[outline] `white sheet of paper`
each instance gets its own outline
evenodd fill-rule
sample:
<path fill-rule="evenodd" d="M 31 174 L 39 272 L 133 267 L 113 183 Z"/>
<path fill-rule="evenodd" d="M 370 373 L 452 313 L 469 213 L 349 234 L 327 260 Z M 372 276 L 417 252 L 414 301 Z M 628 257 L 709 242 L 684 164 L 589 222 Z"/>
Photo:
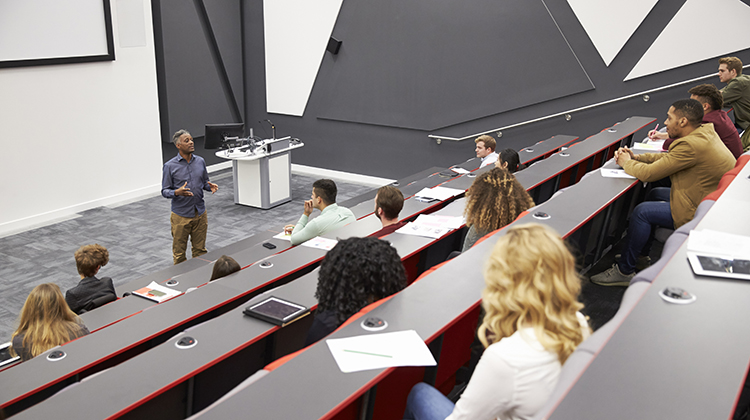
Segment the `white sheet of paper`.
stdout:
<path fill-rule="evenodd" d="M 607 169 L 601 168 L 601 174 L 603 177 L 612 178 L 635 179 L 636 177 L 627 174 L 624 169 Z"/>
<path fill-rule="evenodd" d="M 650 141 L 646 143 L 640 143 L 638 142 L 634 143 L 631 149 L 636 150 L 641 150 L 655 152 L 661 152 L 664 140 L 657 141 Z"/>
<path fill-rule="evenodd" d="M 409 222 L 404 226 L 396 231 L 396 233 L 418 236 L 427 237 L 436 239 L 441 237 L 453 229 L 442 227 L 432 227 L 418 224 L 413 222 Z"/>
<path fill-rule="evenodd" d="M 692 230 L 689 235 L 687 246 L 688 251 L 697 253 L 719 255 L 734 258 L 748 259 L 750 255 L 750 237 L 741 235 L 738 235 L 707 229 L 700 231 Z"/>
<path fill-rule="evenodd" d="M 337 243 L 337 240 L 320 237 L 315 237 L 303 243 L 302 245 L 308 247 L 320 249 L 328 251 L 332 249 Z"/>
<path fill-rule="evenodd" d="M 326 343 L 341 371 L 345 373 L 400 366 L 435 366 L 436 362 L 429 349 L 420 336 L 413 330 L 395 332 L 379 334 L 373 334 L 337 339 L 327 339 Z"/>
<path fill-rule="evenodd" d="M 291 234 L 287 234 L 283 231 L 278 234 L 272 237 L 274 238 L 284 240 L 291 241 Z"/>
<path fill-rule="evenodd" d="M 433 188 L 424 188 L 419 192 L 415 195 L 418 197 L 433 199 L 436 199 L 442 201 L 465 192 L 464 190 L 450 188 L 438 186 Z"/>
<path fill-rule="evenodd" d="M 416 224 L 436 228 L 440 228 L 457 229 L 461 227 L 464 223 L 463 217 L 459 216 L 450 216 L 428 215 L 421 214 L 415 221 Z"/>
<path fill-rule="evenodd" d="M 457 167 L 453 167 L 455 168 L 451 168 L 451 170 L 459 174 L 465 174 L 471 172 L 463 168 Z"/>

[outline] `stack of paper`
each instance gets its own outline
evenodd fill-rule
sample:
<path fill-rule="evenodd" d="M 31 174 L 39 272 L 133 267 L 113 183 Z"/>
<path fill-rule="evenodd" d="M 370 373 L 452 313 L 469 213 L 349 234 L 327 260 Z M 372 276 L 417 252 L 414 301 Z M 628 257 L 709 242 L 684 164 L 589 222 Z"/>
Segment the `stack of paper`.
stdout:
<path fill-rule="evenodd" d="M 662 147 L 665 140 L 658 140 L 656 141 L 649 141 L 646 143 L 641 143 L 637 142 L 633 144 L 632 149 L 635 150 L 640 150 L 652 152 L 663 152 Z"/>
<path fill-rule="evenodd" d="M 465 192 L 464 190 L 437 186 L 433 188 L 425 188 L 416 194 L 416 197 L 426 199 L 442 201 L 446 200 L 457 195 L 461 194 Z"/>
<path fill-rule="evenodd" d="M 329 239 L 321 237 L 315 237 L 303 243 L 302 245 L 307 247 L 325 250 L 328 251 L 332 249 L 337 243 L 337 241 L 333 239 Z"/>
<path fill-rule="evenodd" d="M 339 339 L 331 339 L 325 340 L 330 351 L 342 372 L 347 373 L 359 371 L 401 366 L 435 366 L 436 362 L 429 349 L 419 335 L 413 330 L 388 333 L 365 335 Z"/>
<path fill-rule="evenodd" d="M 420 225 L 438 228 L 442 228 L 455 229 L 460 228 L 464 223 L 463 217 L 459 216 L 449 216 L 427 215 L 421 214 L 415 221 L 415 223 Z"/>
<path fill-rule="evenodd" d="M 136 290 L 131 293 L 160 303 L 173 298 L 183 293 L 177 290 L 172 289 L 165 286 L 160 285 L 152 281 L 149 285 L 140 289 Z"/>
<path fill-rule="evenodd" d="M 288 234 L 283 231 L 278 234 L 274 236 L 272 238 L 284 240 L 291 241 L 291 234 Z"/>
<path fill-rule="evenodd" d="M 611 169 L 601 168 L 601 173 L 602 177 L 613 178 L 636 179 L 637 178 L 626 173 L 624 169 Z"/>
<path fill-rule="evenodd" d="M 395 232 L 397 233 L 411 235 L 428 237 L 437 239 L 443 236 L 449 232 L 462 226 L 464 223 L 463 217 L 445 216 L 421 215 L 414 222 L 410 222 Z"/>

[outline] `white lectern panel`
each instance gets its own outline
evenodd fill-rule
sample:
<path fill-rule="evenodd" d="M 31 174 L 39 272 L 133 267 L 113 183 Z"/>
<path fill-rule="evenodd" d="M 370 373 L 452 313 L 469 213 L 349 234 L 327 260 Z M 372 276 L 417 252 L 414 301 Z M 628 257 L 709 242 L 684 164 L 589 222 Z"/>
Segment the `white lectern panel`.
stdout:
<path fill-rule="evenodd" d="M 261 172 L 261 164 L 260 160 L 252 160 L 248 161 L 238 160 L 232 160 L 235 167 L 236 178 L 235 203 L 256 207 L 261 207 L 261 190 L 260 186 Z"/>
<path fill-rule="evenodd" d="M 290 197 L 290 165 L 289 154 L 285 153 L 269 159 L 269 174 L 270 202 L 275 203 L 280 200 Z"/>

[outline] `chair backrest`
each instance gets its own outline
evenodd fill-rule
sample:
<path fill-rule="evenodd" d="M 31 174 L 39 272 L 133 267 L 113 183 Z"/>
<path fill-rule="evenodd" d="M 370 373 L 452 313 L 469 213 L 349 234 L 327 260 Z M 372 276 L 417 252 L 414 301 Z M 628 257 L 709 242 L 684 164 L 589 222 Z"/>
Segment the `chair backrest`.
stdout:
<path fill-rule="evenodd" d="M 94 299 L 87 303 L 84 307 L 82 313 L 87 312 L 104 305 L 117 299 L 117 295 L 110 293 L 105 295 Z"/>
<path fill-rule="evenodd" d="M 598 353 L 604 346 L 643 295 L 650 288 L 650 282 L 638 282 L 629 286 L 624 295 L 619 309 L 613 318 L 595 332 L 579 346 L 566 361 L 563 367 L 557 384 L 546 404 L 532 419 L 536 420 L 547 419 L 570 389 L 577 381 Z"/>
<path fill-rule="evenodd" d="M 227 393 L 219 399 L 210 405 L 199 412 L 194 414 L 185 420 L 194 420 L 196 419 L 224 401 L 258 380 L 270 372 L 262 369 L 249 377 Z"/>

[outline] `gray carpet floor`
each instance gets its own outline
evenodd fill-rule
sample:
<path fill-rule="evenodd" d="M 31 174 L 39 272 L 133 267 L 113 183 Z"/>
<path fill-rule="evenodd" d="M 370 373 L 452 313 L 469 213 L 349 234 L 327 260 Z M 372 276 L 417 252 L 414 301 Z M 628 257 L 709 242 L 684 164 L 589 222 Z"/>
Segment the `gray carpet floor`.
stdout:
<path fill-rule="evenodd" d="M 57 283 L 64 292 L 77 284 L 80 278 L 77 272 L 73 254 L 82 245 L 98 243 L 108 248 L 111 262 L 100 270 L 99 277 L 108 276 L 112 278 L 116 287 L 171 265 L 170 200 L 156 196 L 129 203 L 92 209 L 81 213 L 72 219 L 9 236 L 0 239 L 0 343 L 9 341 L 17 325 L 17 317 L 28 294 L 36 285 L 49 282 Z M 261 210 L 234 204 L 231 169 L 211 174 L 211 180 L 220 186 L 220 191 L 206 196 L 209 225 L 206 248 L 211 251 L 233 243 L 265 230 L 279 231 L 284 224 L 296 222 L 302 213 L 304 200 L 309 199 L 314 178 L 292 174 L 292 201 L 269 210 Z M 374 187 L 337 181 L 339 202 L 372 190 Z"/>

